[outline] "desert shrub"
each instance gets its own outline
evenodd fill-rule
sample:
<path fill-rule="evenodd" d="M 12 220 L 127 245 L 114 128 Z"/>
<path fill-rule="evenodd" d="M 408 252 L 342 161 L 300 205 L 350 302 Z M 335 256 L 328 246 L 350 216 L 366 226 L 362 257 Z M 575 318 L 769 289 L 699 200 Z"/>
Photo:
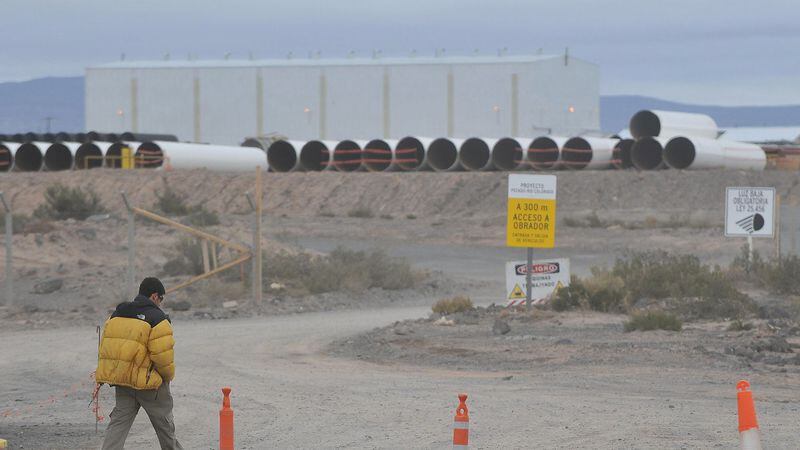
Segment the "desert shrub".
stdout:
<path fill-rule="evenodd" d="M 705 298 L 731 298 L 743 295 L 732 284 L 724 272 L 720 268 L 702 264 L 697 256 L 672 254 L 662 251 L 635 253 L 625 259 L 617 260 L 611 273 L 623 280 L 629 303 L 642 298 L 660 299 L 669 297 L 676 298 L 694 297 Z"/>
<path fill-rule="evenodd" d="M 386 220 L 392 220 L 395 218 L 392 215 L 388 214 L 384 214 L 380 215 L 380 218 Z"/>
<path fill-rule="evenodd" d="M 172 257 L 164 264 L 162 269 L 164 274 L 169 276 L 186 275 L 198 275 L 204 272 L 201 244 L 197 240 L 189 238 L 184 238 L 174 245 L 171 250 Z"/>
<path fill-rule="evenodd" d="M 649 312 L 638 313 L 631 316 L 630 320 L 623 325 L 626 332 L 639 331 L 663 330 L 674 331 L 681 331 L 682 327 L 682 322 L 675 316 L 669 313 L 661 311 L 647 311 Z"/>
<path fill-rule="evenodd" d="M 187 202 L 184 196 L 173 189 L 165 182 L 165 189 L 160 193 L 156 192 L 156 201 L 154 207 L 154 209 L 166 215 L 183 216 L 190 214 L 194 209 Z"/>
<path fill-rule="evenodd" d="M 47 188 L 44 195 L 45 201 L 36 208 L 34 212 L 34 217 L 39 219 L 62 220 L 70 219 L 84 220 L 90 216 L 107 211 L 101 203 L 99 196 L 93 189 L 89 188 L 85 190 L 79 187 L 71 188 L 60 184 L 56 184 Z"/>
<path fill-rule="evenodd" d="M 717 267 L 702 264 L 697 257 L 690 255 L 676 255 L 663 252 L 647 252 L 633 254 L 617 261 L 610 270 L 593 268 L 591 277 L 584 280 L 573 275 L 570 286 L 560 289 L 551 303 L 553 309 L 559 311 L 581 308 L 604 312 L 625 312 L 640 301 L 664 300 L 672 312 L 687 318 L 713 319 L 718 318 L 740 318 L 757 313 L 757 306 L 753 300 L 735 288 L 728 273 Z"/>
<path fill-rule="evenodd" d="M 203 227 L 219 225 L 220 223 L 220 219 L 216 213 L 208 210 L 201 206 L 198 206 L 187 216 L 185 221 L 190 225 L 196 227 Z"/>
<path fill-rule="evenodd" d="M 329 218 L 335 217 L 335 215 L 333 212 L 327 211 L 321 211 L 319 214 L 320 217 L 324 217 Z"/>
<path fill-rule="evenodd" d="M 748 249 L 745 244 L 741 249 L 740 253 L 731 264 L 730 270 L 745 278 L 746 280 L 766 289 L 775 294 L 784 295 L 800 295 L 800 258 L 796 255 L 783 256 L 779 259 L 765 260 L 758 251 L 753 252 L 752 259 L 748 257 Z"/>
<path fill-rule="evenodd" d="M 458 296 L 451 298 L 446 298 L 438 300 L 432 307 L 432 311 L 437 314 L 444 315 L 454 314 L 455 313 L 468 311 L 474 309 L 473 303 L 470 298 L 463 296 Z"/>
<path fill-rule="evenodd" d="M 355 218 L 371 218 L 375 216 L 371 209 L 364 207 L 358 207 L 351 210 L 347 213 L 348 217 Z"/>
<path fill-rule="evenodd" d="M 740 319 L 732 320 L 726 331 L 747 331 L 753 329 L 753 324 L 749 322 L 745 322 Z"/>
<path fill-rule="evenodd" d="M 557 311 L 562 311 L 581 308 L 604 312 L 625 312 L 624 300 L 625 294 L 623 281 L 606 270 L 593 269 L 593 276 L 585 280 L 573 275 L 569 286 L 559 289 L 551 303 L 552 308 Z"/>
<path fill-rule="evenodd" d="M 405 259 L 391 257 L 381 250 L 355 251 L 339 247 L 326 255 L 316 256 L 303 252 L 298 253 L 280 252 L 265 255 L 264 270 L 265 285 L 274 282 L 284 284 L 289 292 L 298 296 L 340 291 L 358 293 L 371 288 L 380 288 L 388 290 L 395 290 L 413 288 L 421 277 Z"/>
<path fill-rule="evenodd" d="M 550 304 L 555 311 L 564 311 L 586 307 L 588 304 L 588 293 L 582 280 L 577 275 L 571 275 L 570 285 L 559 289 Z"/>
<path fill-rule="evenodd" d="M 417 216 L 413 214 L 408 214 L 407 213 L 406 218 L 410 220 L 414 220 L 417 219 Z"/>

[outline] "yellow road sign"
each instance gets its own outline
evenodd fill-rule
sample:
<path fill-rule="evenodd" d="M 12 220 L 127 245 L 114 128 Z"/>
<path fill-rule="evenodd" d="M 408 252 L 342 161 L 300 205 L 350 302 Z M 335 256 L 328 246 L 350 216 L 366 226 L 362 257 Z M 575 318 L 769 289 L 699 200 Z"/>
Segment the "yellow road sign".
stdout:
<path fill-rule="evenodd" d="M 526 293 L 524 292 L 519 284 L 516 284 L 513 289 L 508 298 L 509 299 L 521 299 L 526 298 Z"/>
<path fill-rule="evenodd" d="M 514 247 L 543 248 L 553 248 L 555 243 L 556 209 L 556 177 L 552 175 L 533 175 L 511 174 L 509 178 L 507 225 L 507 246 Z"/>

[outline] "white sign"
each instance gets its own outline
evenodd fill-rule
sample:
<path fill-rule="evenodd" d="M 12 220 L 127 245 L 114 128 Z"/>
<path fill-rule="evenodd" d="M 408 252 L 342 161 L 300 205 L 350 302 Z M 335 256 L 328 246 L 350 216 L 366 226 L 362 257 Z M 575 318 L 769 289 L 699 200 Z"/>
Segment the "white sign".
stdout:
<path fill-rule="evenodd" d="M 570 275 L 569 259 L 560 259 L 540 260 L 534 261 L 531 267 L 532 297 L 532 304 L 540 303 L 551 295 L 557 289 L 569 285 Z M 526 280 L 526 261 L 514 261 L 506 263 L 506 292 L 507 306 L 525 304 L 527 287 Z"/>
<path fill-rule="evenodd" d="M 726 194 L 725 236 L 732 237 L 774 237 L 774 218 L 775 188 L 747 187 L 727 187 Z"/>

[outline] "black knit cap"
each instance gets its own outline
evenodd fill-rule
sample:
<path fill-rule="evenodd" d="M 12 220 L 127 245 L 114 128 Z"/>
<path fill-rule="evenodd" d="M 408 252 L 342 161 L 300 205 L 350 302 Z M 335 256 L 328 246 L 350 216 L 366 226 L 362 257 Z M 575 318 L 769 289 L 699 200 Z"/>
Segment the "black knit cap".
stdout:
<path fill-rule="evenodd" d="M 165 294 L 165 289 L 161 281 L 154 277 L 146 277 L 141 283 L 139 289 L 139 294 L 149 298 L 154 292 L 162 296 Z"/>

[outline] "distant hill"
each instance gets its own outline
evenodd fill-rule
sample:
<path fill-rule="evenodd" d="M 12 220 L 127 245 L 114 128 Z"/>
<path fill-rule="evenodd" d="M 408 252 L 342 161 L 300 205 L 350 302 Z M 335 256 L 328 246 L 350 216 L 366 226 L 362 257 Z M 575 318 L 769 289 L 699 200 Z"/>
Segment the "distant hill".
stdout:
<path fill-rule="evenodd" d="M 800 125 L 800 105 L 774 106 L 737 106 L 729 107 L 685 104 L 641 96 L 619 95 L 601 96 L 600 103 L 601 127 L 604 131 L 615 133 L 628 127 L 630 117 L 638 111 L 644 109 L 654 109 L 680 111 L 706 114 L 714 118 L 718 125 L 723 128 L 742 127 L 760 127 L 795 126 Z"/>
<path fill-rule="evenodd" d="M 51 126 L 51 131 L 56 132 L 62 131 L 75 132 L 84 130 L 84 77 L 51 77 L 22 82 L 0 83 L 0 133 L 6 134 L 31 131 L 44 133 L 46 125 L 45 118 L 52 117 Z"/>
<path fill-rule="evenodd" d="M 51 132 L 64 131 L 71 132 L 84 131 L 84 77 L 66 77 L 60 78 L 50 77 L 23 82 L 0 83 L 0 133 L 6 134 L 31 131 L 38 132 L 45 132 L 45 117 L 52 117 Z M 630 117 L 640 109 L 658 109 L 705 113 L 713 117 L 721 127 L 800 126 L 800 105 L 752 107 L 747 106 L 726 107 L 684 104 L 643 96 L 614 95 L 601 97 L 601 128 L 608 132 L 616 132 L 627 127 Z"/>

